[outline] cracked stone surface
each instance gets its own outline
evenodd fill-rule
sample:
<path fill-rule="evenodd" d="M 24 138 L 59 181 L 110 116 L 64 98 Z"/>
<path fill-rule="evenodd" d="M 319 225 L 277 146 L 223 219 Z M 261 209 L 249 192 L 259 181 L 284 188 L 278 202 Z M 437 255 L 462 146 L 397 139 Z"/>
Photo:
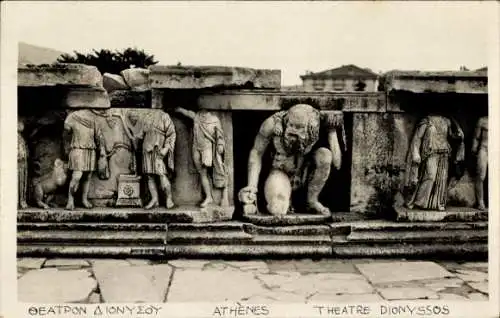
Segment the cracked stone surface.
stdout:
<path fill-rule="evenodd" d="M 91 260 L 87 260 L 93 265 L 91 266 L 106 266 L 114 268 L 114 267 L 127 266 L 132 266 L 130 265 L 132 264 L 125 260 L 109 259 L 89 259 Z"/>
<path fill-rule="evenodd" d="M 375 293 L 367 294 L 343 294 L 339 295 L 335 294 L 329 294 L 320 292 L 320 293 L 315 294 L 308 299 L 308 302 L 327 302 L 340 303 L 344 302 L 349 303 L 372 302 L 382 302 L 385 300 L 381 296 Z"/>
<path fill-rule="evenodd" d="M 416 262 L 396 262 L 382 263 L 380 262 L 364 264 L 357 264 L 356 266 L 360 272 L 368 278 L 371 282 L 376 284 L 379 283 L 400 282 L 418 280 L 442 278 L 455 276 L 454 275 L 436 263 L 424 261 L 418 261 Z"/>
<path fill-rule="evenodd" d="M 201 269 L 206 265 L 210 263 L 209 261 L 203 260 L 188 260 L 180 259 L 178 260 L 174 260 L 168 261 L 168 265 L 169 264 L 176 268 L 183 269 Z"/>
<path fill-rule="evenodd" d="M 55 268 L 45 268 L 47 269 L 32 270 L 21 277 L 18 281 L 18 297 L 19 301 L 24 302 L 64 303 L 78 303 L 87 302 L 88 298 L 97 286 L 97 282 L 93 279 L 88 271 L 84 270 L 67 270 L 61 271 Z"/>
<path fill-rule="evenodd" d="M 177 259 L 168 261 L 153 261 L 141 259 L 66 259 L 20 258 L 18 262 L 18 291 L 20 301 L 55 303 L 76 302 L 84 303 L 191 302 L 226 302 L 242 301 L 250 303 L 311 303 L 376 302 L 398 300 L 436 299 L 454 301 L 484 301 L 488 299 L 488 285 L 487 262 L 442 262 L 438 263 L 397 260 L 356 259 L 352 260 L 327 259 L 323 260 L 262 260 L 242 261 Z"/>
<path fill-rule="evenodd" d="M 453 301 L 458 300 L 463 301 L 461 300 L 465 300 L 469 299 L 465 297 L 460 295 L 448 293 L 443 293 L 439 294 L 439 299 L 444 300 L 449 300 Z"/>
<path fill-rule="evenodd" d="M 481 301 L 488 301 L 488 297 L 480 293 L 472 293 L 468 295 L 468 299 L 472 300 Z"/>
<path fill-rule="evenodd" d="M 17 260 L 17 264 L 18 268 L 31 269 L 40 269 L 44 263 L 46 259 L 44 258 L 31 258 L 27 257 L 29 258 L 18 258 Z"/>
<path fill-rule="evenodd" d="M 471 282 L 467 284 L 469 285 L 473 288 L 483 293 L 488 294 L 488 282 Z"/>
<path fill-rule="evenodd" d="M 430 289 L 437 292 L 444 290 L 448 288 L 457 288 L 463 285 L 464 281 L 460 279 L 456 278 L 451 278 L 447 279 L 441 279 L 432 281 L 424 284 L 426 288 Z"/>
<path fill-rule="evenodd" d="M 483 272 L 471 270 L 457 270 L 457 276 L 467 282 L 482 282 L 487 280 L 488 278 L 488 274 Z"/>
<path fill-rule="evenodd" d="M 142 302 L 163 302 L 171 279 L 172 268 L 169 264 L 146 266 L 125 266 L 111 267 L 107 264 L 105 265 L 94 265 L 94 273 L 99 285 L 103 302 L 114 303 L 118 303 L 129 302 L 133 303 Z"/>
<path fill-rule="evenodd" d="M 212 270 L 208 271 L 190 270 L 179 271 L 175 273 L 167 299 L 168 302 L 194 302 L 198 301 L 211 302 L 238 301 L 249 298 L 253 296 L 263 294 L 267 291 L 257 279 L 253 273 L 237 270 L 230 269 L 219 271 Z"/>
<path fill-rule="evenodd" d="M 45 268 L 50 267 L 86 267 L 90 266 L 89 262 L 86 261 L 81 259 L 49 259 L 44 263 L 43 267 Z"/>
<path fill-rule="evenodd" d="M 307 294 L 312 294 L 318 291 L 321 291 L 325 293 L 336 294 L 364 294 L 373 292 L 373 287 L 361 276 L 359 274 L 357 279 L 351 274 L 341 274 L 322 273 L 318 274 L 313 274 L 300 276 L 296 279 L 290 280 L 279 286 L 279 290 L 284 291 Z M 342 275 L 349 275 L 347 276 L 340 276 Z"/>
<path fill-rule="evenodd" d="M 224 261 L 225 264 L 231 267 L 234 267 L 239 269 L 243 271 L 253 271 L 268 272 L 269 270 L 268 266 L 267 265 L 264 261 Z"/>
<path fill-rule="evenodd" d="M 412 288 L 408 287 L 404 288 L 399 288 L 379 288 L 378 291 L 386 300 L 401 300 L 424 299 L 439 299 L 438 295 L 433 291 L 428 289 L 422 288 Z"/>
<path fill-rule="evenodd" d="M 126 261 L 130 263 L 130 265 L 135 266 L 140 266 L 149 265 L 152 263 L 148 260 L 138 259 L 127 259 Z"/>

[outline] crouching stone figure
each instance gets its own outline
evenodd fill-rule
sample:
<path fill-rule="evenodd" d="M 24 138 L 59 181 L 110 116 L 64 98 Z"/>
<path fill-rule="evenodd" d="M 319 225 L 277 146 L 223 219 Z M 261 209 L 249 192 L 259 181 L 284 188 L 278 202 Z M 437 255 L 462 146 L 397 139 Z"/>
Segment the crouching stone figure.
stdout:
<path fill-rule="evenodd" d="M 344 138 L 342 112 L 332 111 L 321 112 L 309 105 L 303 104 L 298 104 L 285 111 L 281 111 L 266 119 L 261 126 L 249 155 L 248 172 L 248 185 L 239 191 L 239 199 L 243 206 L 245 214 L 252 214 L 257 212 L 257 188 L 262 165 L 262 157 L 267 148 L 271 147 L 272 167 L 264 186 L 264 196 L 267 206 L 267 211 L 274 215 L 283 215 L 289 213 L 292 209 L 292 200 L 298 192 L 305 194 L 306 210 L 315 214 L 330 215 L 330 210 L 318 201 L 319 196 L 329 176 L 332 164 L 335 169 L 341 169 L 341 150 L 337 131 L 341 131 Z"/>

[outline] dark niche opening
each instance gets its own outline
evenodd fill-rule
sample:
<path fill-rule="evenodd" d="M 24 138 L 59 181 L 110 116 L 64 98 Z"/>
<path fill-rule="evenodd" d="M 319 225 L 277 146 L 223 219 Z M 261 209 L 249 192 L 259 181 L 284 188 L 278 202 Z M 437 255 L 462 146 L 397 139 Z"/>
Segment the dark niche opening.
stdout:
<path fill-rule="evenodd" d="M 233 138 L 234 160 L 234 187 L 236 211 L 234 217 L 239 219 L 242 215 L 242 210 L 238 200 L 238 192 L 247 185 L 248 179 L 248 159 L 251 148 L 252 149 L 255 137 L 258 132 L 260 127 L 265 120 L 275 112 L 269 111 L 233 111 Z M 349 211 L 350 203 L 351 170 L 352 152 L 352 115 L 344 112 L 344 128 L 346 135 L 346 145 L 341 144 L 341 147 L 347 149 L 342 154 L 342 165 L 340 170 L 331 170 L 330 176 L 325 185 L 320 196 L 320 201 L 333 212 L 344 212 Z M 263 191 L 266 179 L 271 169 L 271 147 L 269 145 L 267 150 L 263 157 L 263 161 L 258 188 L 259 193 L 258 207 L 260 212 L 266 212 L 266 206 Z M 304 201 L 300 196 L 301 192 L 298 192 L 299 200 Z M 297 213 L 303 213 L 303 210 L 298 210 Z"/>

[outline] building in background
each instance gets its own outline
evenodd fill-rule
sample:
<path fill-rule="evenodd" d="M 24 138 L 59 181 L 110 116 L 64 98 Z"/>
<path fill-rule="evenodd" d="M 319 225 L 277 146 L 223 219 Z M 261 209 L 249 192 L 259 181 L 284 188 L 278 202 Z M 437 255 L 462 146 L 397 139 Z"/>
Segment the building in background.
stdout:
<path fill-rule="evenodd" d="M 369 69 L 363 68 L 351 64 L 349 65 L 344 65 L 340 67 L 315 73 L 307 71 L 305 75 L 300 76 L 303 82 L 303 90 L 308 91 L 326 91 L 333 92 L 337 91 L 342 92 L 374 92 L 378 90 L 378 75 Z"/>

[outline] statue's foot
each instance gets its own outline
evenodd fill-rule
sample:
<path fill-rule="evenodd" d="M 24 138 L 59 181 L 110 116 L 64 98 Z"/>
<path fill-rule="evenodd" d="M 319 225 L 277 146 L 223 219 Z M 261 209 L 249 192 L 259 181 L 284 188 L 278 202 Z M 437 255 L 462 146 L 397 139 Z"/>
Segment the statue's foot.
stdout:
<path fill-rule="evenodd" d="M 72 202 L 68 202 L 65 208 L 67 210 L 74 210 L 74 203 Z"/>
<path fill-rule="evenodd" d="M 213 198 L 211 197 L 207 197 L 204 201 L 200 203 L 200 207 L 207 207 L 208 205 L 213 203 Z"/>
<path fill-rule="evenodd" d="M 331 215 L 331 210 L 320 203 L 316 201 L 317 202 L 312 202 L 308 204 L 308 208 L 313 211 L 317 213 L 322 215 L 329 216 Z"/>
<path fill-rule="evenodd" d="M 169 209 L 173 208 L 175 205 L 172 199 L 171 198 L 167 198 L 166 201 L 166 208 Z"/>
<path fill-rule="evenodd" d="M 92 209 L 93 207 L 93 206 L 88 200 L 84 200 L 83 199 L 82 204 L 86 209 Z"/>
<path fill-rule="evenodd" d="M 414 208 L 414 204 L 412 204 L 406 203 L 405 205 L 408 209 L 412 210 Z"/>
<path fill-rule="evenodd" d="M 151 209 L 155 207 L 158 207 L 159 205 L 157 200 L 154 199 L 150 201 L 145 207 L 145 209 Z"/>
<path fill-rule="evenodd" d="M 19 205 L 21 209 L 26 209 L 28 206 L 26 202 L 25 201 L 21 201 Z"/>
<path fill-rule="evenodd" d="M 480 210 L 484 210 L 482 211 L 486 210 L 486 208 L 484 202 L 479 202 L 477 208 Z"/>
<path fill-rule="evenodd" d="M 439 206 L 438 209 L 438 211 L 445 211 L 445 207 L 443 206 Z"/>

